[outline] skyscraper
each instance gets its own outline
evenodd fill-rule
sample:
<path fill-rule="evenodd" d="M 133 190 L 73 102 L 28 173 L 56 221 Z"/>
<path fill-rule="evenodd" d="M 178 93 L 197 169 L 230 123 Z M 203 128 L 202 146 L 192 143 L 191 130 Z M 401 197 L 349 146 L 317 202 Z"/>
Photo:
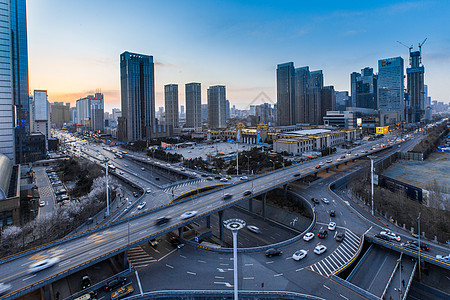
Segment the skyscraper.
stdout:
<path fill-rule="evenodd" d="M 213 86 L 209 87 L 207 91 L 208 111 L 208 125 L 210 129 L 219 128 L 226 128 L 226 90 L 225 86 L 216 85 L 218 86 Z"/>
<path fill-rule="evenodd" d="M 294 82 L 295 78 L 295 71 L 293 62 L 286 63 L 280 64 L 277 67 L 277 117 L 278 125 L 282 126 L 295 124 L 295 86 Z"/>
<path fill-rule="evenodd" d="M 424 67 L 421 61 L 421 47 L 419 44 L 419 51 L 410 51 L 410 66 L 407 70 L 407 91 L 410 100 L 409 104 L 407 108 L 406 117 L 408 123 L 412 123 L 419 122 L 424 115 L 425 111 L 425 100 L 424 77 Z"/>
<path fill-rule="evenodd" d="M 377 75 L 374 75 L 372 68 L 367 67 L 363 69 L 362 68 L 361 73 L 354 72 L 351 74 L 351 78 L 352 104 L 356 107 L 366 108 L 373 109 L 377 109 Z"/>
<path fill-rule="evenodd" d="M 310 79 L 310 73 L 309 68 L 307 65 L 306 67 L 296 68 L 295 71 L 295 123 L 307 123 L 309 119 L 309 88 L 308 90 Z"/>
<path fill-rule="evenodd" d="M 148 138 L 147 133 L 151 126 L 155 125 L 155 100 L 154 77 L 154 69 L 153 56 L 142 55 L 128 52 L 124 52 L 120 56 L 121 86 L 121 106 L 122 116 L 120 119 L 121 124 L 118 124 L 118 130 L 126 131 L 117 135 L 128 141 L 142 140 Z"/>
<path fill-rule="evenodd" d="M 336 110 L 339 111 L 345 111 L 347 106 L 351 106 L 351 99 L 348 94 L 348 91 L 336 91 L 335 96 L 336 106 Z"/>
<path fill-rule="evenodd" d="M 326 86 L 322 88 L 321 93 L 321 114 L 319 123 L 322 124 L 323 120 L 323 117 L 325 117 L 327 111 L 334 111 L 336 108 L 336 97 L 335 93 L 334 86 Z"/>
<path fill-rule="evenodd" d="M 95 95 L 89 95 L 76 101 L 77 119 L 77 124 L 81 124 L 85 126 L 88 130 L 95 131 L 104 131 L 104 102 L 102 93 L 95 93 Z"/>
<path fill-rule="evenodd" d="M 378 100 L 378 109 L 381 111 L 394 111 L 399 112 L 402 120 L 404 120 L 404 63 L 403 58 L 399 57 L 383 59 L 378 61 L 378 90 L 377 94 Z"/>
<path fill-rule="evenodd" d="M 322 124 L 323 120 L 322 119 L 322 100 L 321 96 L 323 85 L 323 74 L 322 70 L 318 70 L 310 72 L 309 93 L 309 105 L 308 109 L 309 117 L 307 121 L 308 123 L 317 125 L 318 124 Z"/>
<path fill-rule="evenodd" d="M 202 124 L 202 119 L 201 96 L 201 83 L 189 83 L 185 85 L 186 109 L 186 126 L 189 128 L 201 128 Z"/>
<path fill-rule="evenodd" d="M 166 125 L 170 125 L 174 128 L 177 128 L 179 123 L 178 100 L 178 85 L 176 84 L 169 84 L 164 86 L 165 104 L 165 115 Z"/>

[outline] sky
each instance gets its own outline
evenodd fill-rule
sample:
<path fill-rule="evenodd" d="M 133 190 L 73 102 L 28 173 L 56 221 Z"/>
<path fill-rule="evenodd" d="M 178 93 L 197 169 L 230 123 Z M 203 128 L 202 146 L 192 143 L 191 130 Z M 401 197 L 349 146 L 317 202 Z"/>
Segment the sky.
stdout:
<path fill-rule="evenodd" d="M 105 112 L 120 106 L 120 78 L 119 57 L 122 52 L 127 51 L 154 56 L 155 66 L 156 109 L 164 104 L 163 88 L 165 84 L 179 84 L 179 105 L 184 105 L 184 84 L 199 81 L 202 85 L 202 103 L 206 103 L 206 89 L 212 85 L 226 85 L 227 99 L 238 108 L 245 109 L 251 104 L 276 103 L 276 64 L 293 61 L 296 67 L 309 66 L 311 70 L 324 70 L 324 85 L 333 85 L 337 91 L 350 91 L 350 73 L 371 66 L 377 72 L 377 59 L 402 56 L 408 65 L 408 48 L 399 44 L 397 40 L 417 50 L 419 43 L 428 38 L 422 49 L 423 63 L 425 67 L 425 83 L 433 100 L 450 102 L 448 90 L 450 63 L 450 1 L 397 1 L 393 0 L 361 1 L 320 1 L 320 6 L 314 1 L 232 1 L 218 1 L 84 0 L 72 1 L 50 0 L 28 0 L 27 4 L 29 71 L 29 89 L 47 89 L 50 102 L 59 101 L 75 103 L 76 99 L 101 90 L 105 98 Z"/>

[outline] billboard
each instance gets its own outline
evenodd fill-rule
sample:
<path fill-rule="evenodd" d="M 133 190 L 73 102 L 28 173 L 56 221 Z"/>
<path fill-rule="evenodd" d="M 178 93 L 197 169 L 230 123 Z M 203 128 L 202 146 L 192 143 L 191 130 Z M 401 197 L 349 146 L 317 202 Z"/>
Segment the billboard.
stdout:
<path fill-rule="evenodd" d="M 357 126 L 362 126 L 362 118 L 357 118 Z"/>
<path fill-rule="evenodd" d="M 389 127 L 387 126 L 383 126 L 385 127 L 376 127 L 376 133 L 379 134 L 384 134 L 389 132 Z"/>

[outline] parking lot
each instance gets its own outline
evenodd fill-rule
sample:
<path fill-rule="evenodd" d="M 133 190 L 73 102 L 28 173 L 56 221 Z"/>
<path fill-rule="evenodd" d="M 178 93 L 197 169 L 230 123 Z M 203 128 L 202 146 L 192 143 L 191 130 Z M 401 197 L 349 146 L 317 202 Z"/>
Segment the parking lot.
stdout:
<path fill-rule="evenodd" d="M 191 159 L 199 157 L 202 157 L 203 159 L 207 159 L 207 156 L 210 155 L 215 156 L 223 152 L 223 155 L 227 155 L 236 153 L 236 143 L 220 142 L 221 143 L 216 143 L 208 145 L 209 144 L 198 144 L 192 147 L 180 148 L 176 150 L 168 150 L 169 153 L 175 153 L 183 155 L 184 158 Z M 239 151 L 247 151 L 254 147 L 262 148 L 262 146 L 253 145 L 241 143 L 238 144 Z"/>

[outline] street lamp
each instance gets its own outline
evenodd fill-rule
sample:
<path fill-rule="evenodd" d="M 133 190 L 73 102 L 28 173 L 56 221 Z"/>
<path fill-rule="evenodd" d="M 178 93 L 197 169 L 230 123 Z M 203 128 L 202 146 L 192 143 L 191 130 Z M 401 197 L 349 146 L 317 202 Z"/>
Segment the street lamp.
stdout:
<path fill-rule="evenodd" d="M 420 235 L 421 235 L 420 228 L 420 219 L 421 213 L 420 211 L 417 219 L 418 221 L 418 244 L 419 248 L 418 253 L 419 253 L 418 258 L 418 262 L 419 266 L 418 271 L 419 269 L 419 283 L 421 280 L 421 272 L 420 268 L 421 252 Z"/>
<path fill-rule="evenodd" d="M 401 256 L 397 261 L 399 264 L 399 272 L 400 270 L 399 277 L 399 290 L 398 288 L 399 295 L 399 299 L 402 299 L 402 276 L 401 278 L 402 272 L 402 265 Z"/>
<path fill-rule="evenodd" d="M 109 204 L 109 187 L 108 172 L 109 168 L 108 163 L 108 159 L 105 159 L 106 169 L 106 193 L 107 207 L 107 211 L 106 216 L 108 217 L 110 213 Z"/>
<path fill-rule="evenodd" d="M 371 161 L 371 211 L 372 217 L 374 214 L 374 172 L 373 174 L 374 170 L 373 161 L 376 157 L 377 156 L 367 156 Z"/>
<path fill-rule="evenodd" d="M 234 269 L 233 267 L 234 273 L 234 300 L 238 300 L 238 274 L 237 253 L 237 234 L 240 229 L 244 228 L 246 224 L 244 220 L 238 219 L 231 219 L 224 221 L 223 224 L 227 229 L 231 230 L 233 237 L 233 255 Z"/>
<path fill-rule="evenodd" d="M 247 158 L 248 162 L 248 170 L 247 175 L 250 175 L 249 162 L 249 158 L 246 154 L 245 157 Z"/>

